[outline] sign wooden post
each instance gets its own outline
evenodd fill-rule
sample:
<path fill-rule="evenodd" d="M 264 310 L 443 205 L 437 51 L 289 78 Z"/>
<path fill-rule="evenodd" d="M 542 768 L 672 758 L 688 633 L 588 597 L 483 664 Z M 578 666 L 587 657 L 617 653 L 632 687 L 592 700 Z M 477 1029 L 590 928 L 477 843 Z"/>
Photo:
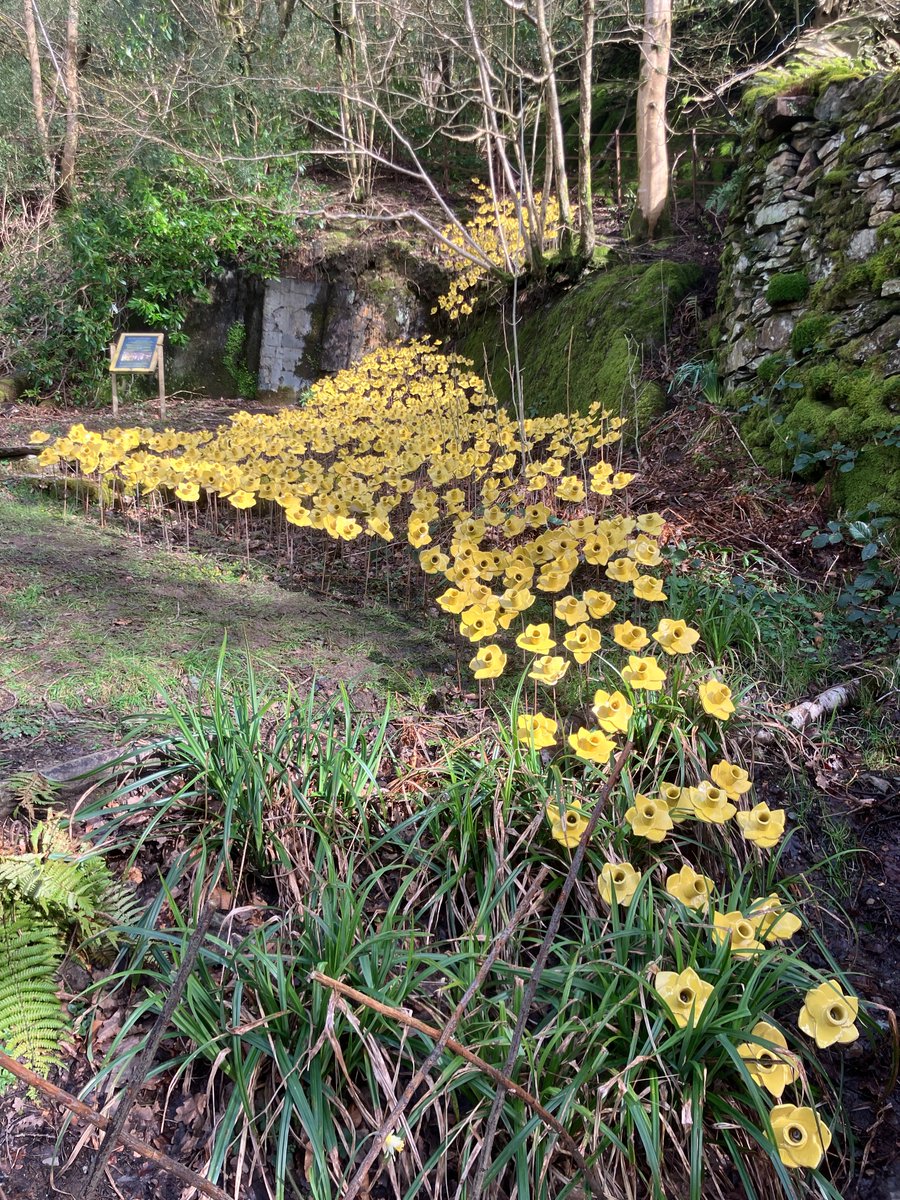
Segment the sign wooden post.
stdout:
<path fill-rule="evenodd" d="M 126 373 L 147 374 L 157 373 L 159 388 L 159 409 L 160 419 L 164 419 L 166 414 L 163 344 L 164 335 L 160 333 L 125 333 L 119 336 L 118 342 L 110 346 L 110 366 L 113 415 L 118 413 L 117 375 Z"/>

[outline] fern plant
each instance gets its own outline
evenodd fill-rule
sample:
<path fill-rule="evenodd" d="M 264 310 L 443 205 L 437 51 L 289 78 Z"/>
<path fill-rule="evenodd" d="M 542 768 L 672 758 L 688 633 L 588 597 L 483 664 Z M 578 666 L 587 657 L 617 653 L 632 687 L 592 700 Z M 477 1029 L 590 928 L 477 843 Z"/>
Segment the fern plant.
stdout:
<path fill-rule="evenodd" d="M 59 1043 L 71 1025 L 57 993 L 56 976 L 61 961 L 69 948 L 81 953 L 106 951 L 115 944 L 117 928 L 137 922 L 141 909 L 133 890 L 116 881 L 104 860 L 70 837 L 59 814 L 50 811 L 44 821 L 38 822 L 31 833 L 31 850 L 22 853 L 0 854 L 0 1042 L 10 1055 L 22 1059 L 40 1074 L 59 1061 Z M 8 1084 L 12 1077 L 0 1072 L 0 1088 Z"/>

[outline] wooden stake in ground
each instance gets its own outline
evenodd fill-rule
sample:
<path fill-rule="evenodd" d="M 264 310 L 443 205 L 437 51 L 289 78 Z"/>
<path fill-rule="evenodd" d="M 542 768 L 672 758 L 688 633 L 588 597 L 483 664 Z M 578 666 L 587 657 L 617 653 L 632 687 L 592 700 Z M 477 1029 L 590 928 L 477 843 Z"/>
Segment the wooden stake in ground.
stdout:
<path fill-rule="evenodd" d="M 65 1108 L 78 1119 L 85 1121 L 102 1130 L 108 1130 L 111 1124 L 110 1119 L 24 1066 L 0 1050 L 0 1067 L 49 1099 Z M 155 1164 L 181 1182 L 213 1200 L 233 1200 L 230 1196 L 213 1183 L 144 1142 L 128 1133 L 122 1131 L 117 1137 L 118 1142 L 125 1148 Z"/>

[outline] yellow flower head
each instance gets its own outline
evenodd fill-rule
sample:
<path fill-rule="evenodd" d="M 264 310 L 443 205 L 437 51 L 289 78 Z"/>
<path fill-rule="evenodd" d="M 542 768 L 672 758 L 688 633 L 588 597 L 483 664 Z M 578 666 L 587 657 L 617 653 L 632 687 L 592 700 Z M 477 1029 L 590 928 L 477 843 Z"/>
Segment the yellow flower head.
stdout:
<path fill-rule="evenodd" d="M 200 490 L 199 485 L 195 482 L 187 480 L 183 480 L 175 489 L 175 495 L 181 500 L 187 502 L 196 502 L 199 498 Z"/>
<path fill-rule="evenodd" d="M 581 803 L 577 799 L 564 806 L 553 802 L 547 804 L 547 816 L 550 823 L 551 835 L 559 842 L 567 848 L 571 849 L 578 845 L 589 823 L 589 818 L 581 809 Z"/>
<path fill-rule="evenodd" d="M 662 783 L 659 788 L 659 798 L 664 801 L 674 822 L 680 823 L 694 815 L 693 798 L 693 789 L 670 783 Z"/>
<path fill-rule="evenodd" d="M 419 559 L 420 566 L 423 572 L 427 574 L 435 574 L 444 572 L 449 564 L 449 558 L 439 550 L 435 548 L 433 549 L 425 549 L 420 552 Z"/>
<path fill-rule="evenodd" d="M 657 543 L 646 535 L 641 535 L 636 540 L 630 551 L 636 562 L 645 567 L 652 567 L 657 565 L 663 560 Z"/>
<path fill-rule="evenodd" d="M 657 577 L 649 576 L 640 576 L 632 581 L 634 594 L 636 598 L 649 602 L 660 602 L 668 599 L 668 595 L 663 590 L 663 581 Z"/>
<path fill-rule="evenodd" d="M 629 721 L 633 713 L 633 708 L 623 694 L 617 690 L 611 694 L 599 688 L 595 693 L 592 712 L 601 728 L 607 733 L 622 732 L 627 732 Z"/>
<path fill-rule="evenodd" d="M 691 1021 L 697 1023 L 709 998 L 713 991 L 713 985 L 701 979 L 693 968 L 689 967 L 678 973 L 671 971 L 659 971 L 655 979 L 656 990 L 668 1009 L 670 1015 L 678 1027 L 683 1028 Z"/>
<path fill-rule="evenodd" d="M 570 665 L 568 661 L 560 656 L 543 655 L 534 661 L 528 677 L 549 686 L 555 686 L 565 675 Z"/>
<path fill-rule="evenodd" d="M 256 493 L 238 489 L 230 494 L 227 498 L 230 504 L 238 509 L 248 509 L 253 507 L 256 502 Z"/>
<path fill-rule="evenodd" d="M 644 837 L 653 842 L 661 842 L 673 827 L 672 819 L 664 802 L 636 793 L 635 804 L 626 811 L 625 818 L 635 835 Z"/>
<path fill-rule="evenodd" d="M 577 757 L 599 763 L 607 763 L 615 748 L 615 743 L 598 730 L 589 730 L 581 726 L 576 732 L 569 735 L 568 742 Z"/>
<path fill-rule="evenodd" d="M 507 656 L 497 644 L 489 644 L 480 648 L 469 664 L 474 673 L 475 679 L 491 679 L 499 677 L 504 671 L 507 661 Z"/>
<path fill-rule="evenodd" d="M 667 876 L 665 885 L 667 893 L 679 900 L 689 908 L 696 910 L 702 909 L 706 906 L 715 887 L 714 881 L 710 878 L 695 871 L 689 865 L 685 865 L 677 872 L 671 873 Z"/>
<path fill-rule="evenodd" d="M 583 594 L 583 599 L 592 618 L 599 619 L 611 612 L 615 607 L 615 602 L 607 591 L 587 590 Z"/>
<path fill-rule="evenodd" d="M 757 936 L 768 942 L 787 941 L 802 927 L 803 921 L 796 914 L 785 910 L 778 895 L 773 893 L 767 897 L 753 900 L 748 915 L 756 922 Z"/>
<path fill-rule="evenodd" d="M 760 1021 L 753 1027 L 752 1036 L 759 1041 L 741 1043 L 737 1048 L 737 1052 L 745 1062 L 750 1076 L 757 1085 L 764 1088 L 777 1098 L 781 1097 L 786 1087 L 799 1076 L 799 1069 L 788 1055 L 779 1054 L 779 1050 L 787 1050 L 787 1042 L 782 1032 L 767 1021 Z M 772 1046 L 759 1045 L 760 1041 L 772 1043 Z"/>
<path fill-rule="evenodd" d="M 648 513 L 640 515 L 637 519 L 637 528 L 641 531 L 655 538 L 660 534 L 665 524 L 664 518 L 659 513 Z"/>
<path fill-rule="evenodd" d="M 572 626 L 585 622 L 588 618 L 588 612 L 587 605 L 582 601 L 571 595 L 557 600 L 554 606 L 554 610 L 556 617 L 564 621 L 567 625 Z"/>
<path fill-rule="evenodd" d="M 613 625 L 613 637 L 615 642 L 624 649 L 634 651 L 639 650 L 648 645 L 650 640 L 644 627 L 633 625 L 629 620 Z"/>
<path fill-rule="evenodd" d="M 769 849 L 777 845 L 784 833 L 785 825 L 785 813 L 784 809 L 770 810 L 766 802 L 761 802 L 749 811 L 741 811 L 737 813 L 736 819 L 744 837 L 764 849 Z"/>
<path fill-rule="evenodd" d="M 605 534 L 598 532 L 594 532 L 585 539 L 583 550 L 585 561 L 592 565 L 606 565 L 612 552 L 609 540 Z"/>
<path fill-rule="evenodd" d="M 551 747 L 555 745 L 558 726 L 556 721 L 540 713 L 532 714 L 519 714 L 517 721 L 517 738 L 520 743 L 528 746 L 533 749 L 542 749 Z"/>
<path fill-rule="evenodd" d="M 694 815 L 701 821 L 705 823 L 722 824 L 735 815 L 737 809 L 728 799 L 727 795 L 723 790 L 708 782 L 704 781 L 696 788 L 692 790 L 691 797 L 693 804 Z"/>
<path fill-rule="evenodd" d="M 762 943 L 756 938 L 756 927 L 753 921 L 736 910 L 724 914 L 717 911 L 713 915 L 713 938 L 719 946 L 730 942 L 732 953 L 738 956 L 746 956 L 764 948 Z"/>
<path fill-rule="evenodd" d="M 736 800 L 751 789 L 752 785 L 747 770 L 723 760 L 711 768 L 710 774 L 714 783 L 726 793 L 731 800 Z"/>
<path fill-rule="evenodd" d="M 557 643 L 550 637 L 550 627 L 548 623 L 526 625 L 525 631 L 516 637 L 516 645 L 522 649 L 540 655 L 547 654 Z"/>
<path fill-rule="evenodd" d="M 383 1149 L 384 1154 L 390 1157 L 403 1152 L 406 1144 L 404 1139 L 393 1133 L 389 1133 L 385 1139 Z"/>
<path fill-rule="evenodd" d="M 830 1144 L 833 1136 L 811 1107 L 786 1104 L 774 1106 L 769 1115 L 775 1144 L 782 1162 L 791 1168 L 818 1168 Z"/>
<path fill-rule="evenodd" d="M 562 501 L 578 503 L 585 499 L 585 491 L 583 483 L 575 476 L 566 476 L 561 480 L 559 485 L 555 491 L 556 498 Z"/>
<path fill-rule="evenodd" d="M 617 863 L 607 862 L 601 869 L 597 884 L 600 897 L 606 905 L 611 907 L 614 902 L 624 906 L 630 903 L 640 882 L 641 875 L 629 862 Z"/>
<path fill-rule="evenodd" d="M 470 597 L 466 591 L 452 587 L 435 598 L 438 606 L 446 612 L 458 615 L 470 605 Z"/>
<path fill-rule="evenodd" d="M 730 688 L 714 676 L 699 685 L 699 693 L 702 706 L 707 713 L 719 720 L 727 721 L 735 710 Z"/>
<path fill-rule="evenodd" d="M 543 567 L 535 583 L 537 589 L 550 593 L 561 591 L 568 586 L 571 578 L 571 570 L 561 570 L 553 562 Z"/>
<path fill-rule="evenodd" d="M 622 678 L 634 690 L 658 691 L 662 689 L 666 676 L 665 672 L 658 666 L 656 658 L 652 656 L 642 657 L 631 655 L 627 665 L 621 671 Z"/>
<path fill-rule="evenodd" d="M 461 612 L 460 633 L 469 640 L 475 642 L 496 633 L 497 627 L 494 612 L 490 609 L 477 604 Z"/>
<path fill-rule="evenodd" d="M 805 1001 L 798 1018 L 800 1030 L 813 1038 L 820 1049 L 836 1044 L 849 1044 L 860 1036 L 855 1024 L 858 1014 L 859 1003 L 857 998 L 843 993 L 837 981 L 830 980 L 812 989 L 806 994 Z"/>
<path fill-rule="evenodd" d="M 638 574 L 637 567 L 631 559 L 627 558 L 619 558 L 611 561 L 607 564 L 605 572 L 607 578 L 617 582 L 631 582 L 638 578 Z"/>
<path fill-rule="evenodd" d="M 661 649 L 669 655 L 686 654 L 690 653 L 699 638 L 699 633 L 691 628 L 682 620 L 662 619 L 652 637 L 659 645 Z"/>
<path fill-rule="evenodd" d="M 599 650 L 601 643 L 601 633 L 584 623 L 567 632 L 564 639 L 564 645 L 578 663 L 583 664 L 588 662 L 592 655 Z"/>

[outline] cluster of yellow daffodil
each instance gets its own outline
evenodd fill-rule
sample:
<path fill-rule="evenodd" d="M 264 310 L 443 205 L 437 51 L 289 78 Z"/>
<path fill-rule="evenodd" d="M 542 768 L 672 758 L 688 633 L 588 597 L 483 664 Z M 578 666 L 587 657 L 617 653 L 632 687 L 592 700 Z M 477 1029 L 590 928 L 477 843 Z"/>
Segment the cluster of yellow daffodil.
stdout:
<path fill-rule="evenodd" d="M 785 832 L 785 813 L 760 802 L 750 808 L 738 808 L 753 786 L 746 770 L 724 759 L 711 767 L 711 779 L 691 788 L 671 783 L 661 783 L 654 797 L 638 794 L 624 816 L 634 835 L 653 843 L 661 843 L 678 824 L 691 820 L 720 826 L 733 818 L 746 838 L 764 851 L 774 847 Z M 751 900 L 745 911 L 713 909 L 709 928 L 713 945 L 729 944 L 732 955 L 750 958 L 771 944 L 788 941 L 803 927 L 800 916 L 785 910 L 777 893 Z M 857 1038 L 858 1000 L 844 993 L 837 981 L 831 979 L 808 991 L 796 1020 L 801 1031 L 813 1038 L 819 1048 L 852 1042 Z M 812 1107 L 780 1103 L 771 1109 L 770 1120 L 776 1148 L 783 1162 L 790 1167 L 818 1167 L 831 1142 L 831 1133 Z M 751 1030 L 751 1039 L 736 1047 L 754 1083 L 780 1100 L 787 1086 L 799 1079 L 800 1071 L 783 1032 L 769 1021 L 759 1020 Z M 715 986 L 690 966 L 680 971 L 658 971 L 654 985 L 674 1023 L 681 1028 L 698 1022 Z M 716 881 L 687 864 L 665 874 L 665 892 L 688 910 L 709 914 L 716 892 Z M 607 907 L 631 905 L 644 877 L 629 861 L 605 862 L 597 880 L 598 895 Z M 589 817 L 577 800 L 567 807 L 553 802 L 547 811 L 552 837 L 569 848 L 577 845 L 588 826 Z M 618 697 L 617 728 L 627 725 L 631 713 L 625 697 Z M 606 706 L 613 699 L 603 694 Z"/>
<path fill-rule="evenodd" d="M 532 218 L 528 205 L 523 200 L 518 206 L 509 198 L 495 199 L 491 191 L 483 182 L 473 179 L 474 188 L 471 197 L 475 213 L 463 226 L 449 225 L 441 231 L 445 244 L 440 248 L 447 264 L 454 273 L 446 292 L 439 298 L 434 313 L 440 308 L 452 319 L 470 314 L 473 310 L 477 294 L 487 275 L 489 269 L 473 259 L 473 255 L 488 260 L 502 275 L 509 276 L 521 270 L 525 261 L 525 238 L 531 234 Z M 532 209 L 539 221 L 543 219 L 542 249 L 554 246 L 559 235 L 559 204 L 555 197 L 545 203 L 541 193 L 533 196 Z"/>

